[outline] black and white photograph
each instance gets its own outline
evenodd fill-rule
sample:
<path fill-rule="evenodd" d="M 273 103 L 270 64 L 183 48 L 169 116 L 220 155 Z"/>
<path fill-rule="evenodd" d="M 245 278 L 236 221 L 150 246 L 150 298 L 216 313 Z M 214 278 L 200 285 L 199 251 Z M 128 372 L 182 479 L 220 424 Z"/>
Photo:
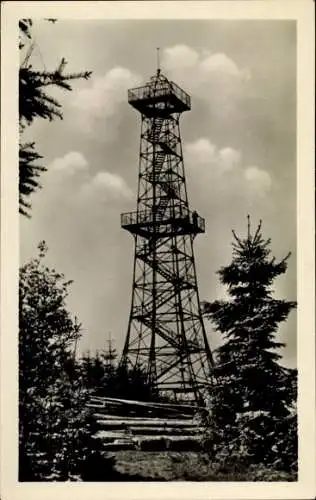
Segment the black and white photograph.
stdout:
<path fill-rule="evenodd" d="M 298 356 L 299 338 L 305 335 L 312 349 L 314 332 L 311 320 L 304 332 L 298 328 L 303 286 L 298 275 L 302 252 L 298 206 L 300 176 L 305 167 L 299 161 L 298 22 L 293 16 L 260 17 L 197 16 L 97 16 L 97 2 L 89 2 L 96 10 L 96 16 L 75 16 L 81 2 L 69 2 L 66 16 L 62 8 L 47 9 L 47 16 L 34 6 L 17 18 L 16 39 L 18 56 L 16 105 L 18 112 L 16 211 L 18 236 L 16 366 L 16 479 L 18 483 L 146 483 L 150 493 L 150 483 L 191 483 L 192 498 L 197 498 L 192 483 L 286 483 L 289 490 L 299 482 L 299 423 L 305 422 L 298 409 L 301 367 Z M 158 2 L 163 9 L 179 6 L 187 2 Z M 150 2 L 125 2 L 139 7 Z M 311 422 L 311 442 L 316 436 Z M 233 7 L 240 2 L 222 2 Z"/>

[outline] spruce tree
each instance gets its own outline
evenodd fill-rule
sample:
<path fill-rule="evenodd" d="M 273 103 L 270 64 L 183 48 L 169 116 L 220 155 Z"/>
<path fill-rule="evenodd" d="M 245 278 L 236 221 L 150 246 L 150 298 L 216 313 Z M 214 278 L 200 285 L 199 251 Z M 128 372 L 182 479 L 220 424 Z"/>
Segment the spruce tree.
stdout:
<path fill-rule="evenodd" d="M 19 45 L 21 57 L 21 64 L 19 70 L 19 117 L 20 135 L 22 140 L 22 135 L 26 127 L 32 124 L 34 120 L 39 118 L 51 121 L 57 118 L 63 119 L 62 106 L 49 92 L 52 88 L 57 88 L 64 91 L 72 91 L 70 83 L 74 80 L 81 79 L 87 79 L 91 76 L 91 72 L 87 71 L 69 74 L 65 73 L 65 69 L 67 62 L 63 57 L 55 70 L 51 71 L 41 71 L 34 69 L 31 63 L 31 57 L 36 45 L 32 37 L 32 19 L 22 19 L 19 23 L 20 36 Z M 23 215 L 29 217 L 31 205 L 29 201 L 29 196 L 41 187 L 39 180 L 40 175 L 48 169 L 43 165 L 37 162 L 43 158 L 36 149 L 35 142 L 23 142 L 21 139 L 19 148 L 19 212 Z M 53 19 L 46 20 L 56 22 Z"/>
<path fill-rule="evenodd" d="M 284 345 L 276 340 L 279 324 L 287 319 L 290 312 L 297 304 L 293 301 L 274 299 L 273 284 L 276 278 L 286 272 L 289 254 L 279 261 L 270 256 L 270 239 L 265 240 L 262 235 L 261 221 L 254 234 L 251 234 L 250 219 L 248 215 L 248 229 L 246 238 L 240 238 L 233 230 L 233 256 L 231 264 L 221 268 L 218 272 L 222 284 L 228 287 L 229 300 L 220 300 L 204 304 L 205 313 L 223 337 L 223 343 L 218 349 L 216 355 L 215 382 L 211 423 L 213 431 L 213 444 L 215 450 L 220 450 L 235 459 L 237 457 L 246 463 L 265 463 L 287 470 L 295 467 L 297 451 L 296 418 L 295 410 L 296 396 L 296 371 L 284 368 L 279 362 L 282 357 L 279 351 Z"/>
<path fill-rule="evenodd" d="M 115 350 L 108 351 L 104 350 L 93 355 L 89 353 L 84 354 L 80 361 L 80 368 L 82 377 L 86 388 L 92 394 L 103 397 L 114 397 L 134 400 L 151 401 L 155 401 L 159 398 L 148 380 L 145 372 L 138 367 L 129 368 L 115 364 L 115 360 L 117 356 Z"/>
<path fill-rule="evenodd" d="M 91 394 L 100 395 L 100 391 L 104 393 L 104 388 L 106 385 L 107 376 L 106 378 L 107 370 L 107 366 L 101 354 L 97 350 L 95 355 L 91 355 L 90 352 L 84 354 L 80 361 L 81 372 L 86 388 L 90 390 Z"/>
<path fill-rule="evenodd" d="M 87 407 L 89 394 L 84 385 L 78 364 L 75 360 L 73 351 L 74 343 L 80 335 L 80 326 L 77 321 L 73 320 L 66 307 L 66 299 L 70 282 L 65 280 L 64 276 L 44 264 L 46 248 L 43 242 L 40 246 L 39 256 L 26 264 L 20 270 L 19 298 L 20 302 L 19 317 L 19 481 L 43 481 L 52 480 L 59 481 L 88 479 L 96 479 L 96 462 L 100 468 L 100 472 L 103 477 L 106 463 L 102 457 L 102 448 L 100 440 L 96 438 L 96 423 Z"/>

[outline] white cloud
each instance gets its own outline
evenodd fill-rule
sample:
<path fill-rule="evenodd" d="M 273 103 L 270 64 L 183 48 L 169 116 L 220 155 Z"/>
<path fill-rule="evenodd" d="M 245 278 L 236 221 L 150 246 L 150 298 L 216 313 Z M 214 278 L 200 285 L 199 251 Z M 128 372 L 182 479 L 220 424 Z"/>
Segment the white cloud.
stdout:
<path fill-rule="evenodd" d="M 193 49 L 185 45 L 176 45 L 176 46 L 165 48 L 163 52 L 162 64 L 164 69 L 165 68 L 168 70 L 176 70 L 186 68 L 191 68 L 199 64 L 199 54 Z"/>
<path fill-rule="evenodd" d="M 213 54 L 208 51 L 202 51 L 198 52 L 191 48 L 185 45 L 176 45 L 165 49 L 163 53 L 162 64 L 163 69 L 167 70 L 171 74 L 181 74 L 181 76 L 186 78 L 191 85 L 195 86 L 208 81 L 212 78 L 216 78 L 221 77 L 230 78 L 236 82 L 236 80 L 248 81 L 251 77 L 249 69 L 243 68 L 239 68 L 237 64 L 229 57 L 223 53 L 215 53 Z"/>
<path fill-rule="evenodd" d="M 219 193 L 232 199 L 237 196 L 244 196 L 245 198 L 252 199 L 259 196 L 263 197 L 268 193 L 272 186 L 272 181 L 268 172 L 256 166 L 244 166 L 242 163 L 242 157 L 241 152 L 229 146 L 221 148 L 219 148 L 206 138 L 201 138 L 184 146 L 184 155 L 186 159 L 187 171 L 190 182 L 194 183 L 199 190 L 199 198 L 207 200 L 213 192 Z"/>
<path fill-rule="evenodd" d="M 83 185 L 79 193 L 81 197 L 86 198 L 98 199 L 104 201 L 113 200 L 121 198 L 130 198 L 133 194 L 131 190 L 123 178 L 119 175 L 104 171 L 101 171 L 96 174 L 89 182 Z"/>
<path fill-rule="evenodd" d="M 82 153 L 75 151 L 73 151 L 68 153 L 64 156 L 56 159 L 52 162 L 48 169 L 48 171 L 54 172 L 58 172 L 69 175 L 73 175 L 78 172 L 82 172 L 88 170 L 88 163 L 86 159 Z"/>
<path fill-rule="evenodd" d="M 261 195 L 267 191 L 270 190 L 272 183 L 270 175 L 265 171 L 255 166 L 251 166 L 246 168 L 244 175 L 249 187 L 253 190 L 254 193 Z"/>
<path fill-rule="evenodd" d="M 233 148 L 229 147 L 225 147 L 223 148 L 218 150 L 217 159 L 217 161 L 220 167 L 224 170 L 230 170 L 236 167 L 240 164 L 241 157 L 241 153 Z"/>
<path fill-rule="evenodd" d="M 249 68 L 240 68 L 234 60 L 224 53 L 211 53 L 205 50 L 197 51 L 185 45 L 175 45 L 164 50 L 162 60 L 162 67 L 172 79 L 173 79 L 194 95 L 207 101 L 213 114 L 219 119 L 235 112 L 236 107 L 239 103 L 248 93 L 251 76 Z"/>
<path fill-rule="evenodd" d="M 43 202 L 49 204 L 52 199 L 61 201 L 65 204 L 65 200 L 75 197 L 78 190 L 83 183 L 87 182 L 90 176 L 89 169 L 89 163 L 86 157 L 79 151 L 71 151 L 62 156 L 55 158 L 47 167 L 47 172 L 44 173 L 42 177 L 43 188 L 36 197 L 36 202 L 43 198 Z"/>
<path fill-rule="evenodd" d="M 62 199 L 64 204 L 66 199 L 69 207 L 74 203 L 77 208 L 88 201 L 93 206 L 105 201 L 113 201 L 122 198 L 129 198 L 133 195 L 131 190 L 125 181 L 120 175 L 104 171 L 100 171 L 94 174 L 89 171 L 89 166 L 88 161 L 81 152 L 72 151 L 63 156 L 52 161 L 48 169 L 49 176 L 45 186 L 45 198 L 51 197 L 57 199 Z"/>
<path fill-rule="evenodd" d="M 250 77 L 249 71 L 243 69 L 239 69 L 236 63 L 226 55 L 222 53 L 217 53 L 212 55 L 208 53 L 202 58 L 199 63 L 199 69 L 201 73 L 208 74 L 212 74 L 216 73 L 239 79 L 246 79 Z"/>
<path fill-rule="evenodd" d="M 141 80 L 139 76 L 133 73 L 128 69 L 120 67 L 114 67 L 102 76 L 94 76 L 89 83 L 87 87 L 74 92 L 71 102 L 72 107 L 77 111 L 78 118 L 77 123 L 85 131 L 90 132 L 97 124 L 110 122 L 113 126 L 113 118 L 117 120 L 119 109 L 121 104 L 126 102 L 127 96 L 127 91 L 129 88 L 139 84 Z"/>
<path fill-rule="evenodd" d="M 201 138 L 193 142 L 185 145 L 185 157 L 191 165 L 195 165 L 193 164 L 209 165 L 214 167 L 220 171 L 228 171 L 238 166 L 240 162 L 241 156 L 240 152 L 230 147 L 219 148 L 206 138 Z"/>
<path fill-rule="evenodd" d="M 186 159 L 191 160 L 192 162 L 196 161 L 199 163 L 211 163 L 214 159 L 216 155 L 216 146 L 211 143 L 208 139 L 204 138 L 200 138 L 194 142 L 186 144 L 184 147 L 185 151 L 184 155 Z"/>

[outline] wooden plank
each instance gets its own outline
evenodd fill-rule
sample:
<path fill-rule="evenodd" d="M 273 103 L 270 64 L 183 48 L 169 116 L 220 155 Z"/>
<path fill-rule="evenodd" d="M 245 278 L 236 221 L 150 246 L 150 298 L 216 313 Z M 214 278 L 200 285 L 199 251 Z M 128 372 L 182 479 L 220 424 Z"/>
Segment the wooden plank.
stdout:
<path fill-rule="evenodd" d="M 113 437 L 114 440 L 118 439 L 123 440 L 127 442 L 144 441 L 158 441 L 163 439 L 171 441 L 201 441 L 201 436 L 183 435 L 180 436 L 176 435 L 163 434 L 158 436 L 146 435 L 140 435 L 130 436 L 122 434 L 115 434 L 115 436 L 109 436 L 107 431 L 98 431 L 97 436 L 102 439 L 103 437 L 107 438 L 108 437 Z"/>
<path fill-rule="evenodd" d="M 181 440 L 184 436 L 197 437 L 203 437 L 203 432 L 193 432 L 189 429 L 183 430 L 183 432 L 179 434 L 176 430 L 166 429 L 162 429 L 154 434 L 149 431 L 144 431 L 126 432 L 123 430 L 116 430 L 100 429 L 97 434 L 102 433 L 102 436 L 106 436 L 114 439 L 119 437 L 122 438 L 131 439 L 137 437 L 142 438 L 147 436 L 149 438 L 159 438 L 163 436 L 174 437 Z"/>
<path fill-rule="evenodd" d="M 153 422 L 149 419 L 145 419 L 142 421 L 132 420 L 132 419 L 128 421 L 123 419 L 110 420 L 102 418 L 97 420 L 98 425 L 110 427 L 130 427 L 134 425 L 141 427 L 146 426 L 155 426 L 156 424 L 160 427 L 174 427 L 178 428 L 183 427 L 197 427 L 196 423 L 188 421 L 182 420 L 162 420 Z"/>
<path fill-rule="evenodd" d="M 141 436 L 145 435 L 156 436 L 164 434 L 180 436 L 185 435 L 204 435 L 199 428 L 191 429 L 185 428 L 181 429 L 165 428 L 146 428 L 140 428 L 120 429 L 116 429 L 100 428 L 100 431 L 108 432 L 110 436 L 111 435 L 115 435 L 117 434 L 129 436 L 130 435 L 137 436 L 135 435 Z"/>
<path fill-rule="evenodd" d="M 145 417 L 131 416 L 110 415 L 105 412 L 101 412 L 97 413 L 94 413 L 94 417 L 101 420 L 108 420 L 110 421 L 123 420 L 127 422 L 143 422 Z M 185 416 L 180 416 L 175 416 L 166 418 L 162 417 L 147 417 L 146 421 L 147 420 L 153 423 L 157 422 L 158 423 L 164 420 L 176 421 L 180 420 L 184 422 L 193 422 L 192 416 L 184 415 Z"/>
<path fill-rule="evenodd" d="M 95 401 L 99 403 L 102 401 L 103 403 L 120 404 L 120 403 L 125 405 L 146 407 L 147 408 L 171 409 L 178 411 L 181 410 L 186 410 L 196 412 L 199 410 L 204 410 L 204 408 L 191 404 L 187 404 L 157 403 L 132 400 L 129 400 L 117 398 L 102 397 L 98 396 L 91 397 L 91 401 Z"/>
<path fill-rule="evenodd" d="M 203 434 L 197 429 L 191 429 L 183 428 L 185 429 L 162 428 L 147 428 L 147 427 L 142 429 L 138 428 L 131 428 L 130 431 L 132 435 L 139 436 L 146 436 L 144 435 L 153 436 L 159 436 L 164 435 L 181 437 L 183 435 L 188 435 L 192 436 L 201 435 Z"/>
<path fill-rule="evenodd" d="M 185 414 L 178 412 L 168 413 L 164 411 L 163 412 L 159 411 L 151 410 L 145 411 L 145 409 L 142 411 L 129 411 L 126 407 L 125 409 L 121 407 L 119 408 L 100 407 L 102 406 L 93 407 L 93 405 L 89 405 L 90 409 L 95 410 L 95 414 L 104 414 L 108 418 L 112 417 L 116 418 L 119 417 L 128 419 L 131 418 L 137 418 L 141 419 L 146 418 L 155 418 L 186 419 L 191 420 L 195 417 L 193 415 Z"/>
<path fill-rule="evenodd" d="M 193 418 L 195 414 L 193 413 L 188 413 L 180 411 L 174 409 L 156 408 L 144 406 L 120 405 L 104 405 L 92 403 L 88 403 L 88 408 L 95 410 L 100 413 L 104 413 L 108 415 L 120 415 L 126 417 L 146 417 L 146 416 L 150 418 L 154 417 L 161 418 L 180 418 L 178 417 L 187 418 Z"/>

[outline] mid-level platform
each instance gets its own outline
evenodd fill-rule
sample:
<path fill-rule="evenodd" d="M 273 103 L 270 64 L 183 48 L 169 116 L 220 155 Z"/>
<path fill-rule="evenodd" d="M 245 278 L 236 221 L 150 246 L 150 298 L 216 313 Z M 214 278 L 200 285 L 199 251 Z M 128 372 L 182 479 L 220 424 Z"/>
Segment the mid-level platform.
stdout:
<path fill-rule="evenodd" d="M 173 214 L 171 210 L 166 211 L 162 216 L 159 214 L 155 214 L 151 211 L 134 211 L 121 214 L 121 227 L 127 230 L 133 234 L 137 234 L 144 237 L 150 238 L 154 235 L 163 237 L 171 235 L 197 234 L 205 232 L 205 220 L 195 212 L 187 211 L 187 213 L 181 214 Z"/>

